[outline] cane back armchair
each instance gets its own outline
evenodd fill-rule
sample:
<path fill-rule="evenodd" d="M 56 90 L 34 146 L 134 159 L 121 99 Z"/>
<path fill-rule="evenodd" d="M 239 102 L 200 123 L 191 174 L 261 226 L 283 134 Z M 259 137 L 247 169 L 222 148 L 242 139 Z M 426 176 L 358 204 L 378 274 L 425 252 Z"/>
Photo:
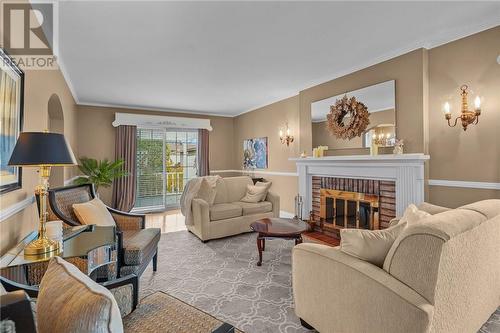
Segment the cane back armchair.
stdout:
<path fill-rule="evenodd" d="M 113 208 L 107 207 L 115 221 L 117 228 L 118 267 L 117 270 L 118 276 L 123 276 L 131 274 L 142 275 L 150 261 L 153 261 L 153 271 L 157 271 L 158 244 L 162 231 L 158 228 L 145 228 L 145 215 L 135 214 L 119 211 Z M 93 184 L 85 184 L 57 188 L 49 190 L 48 200 L 49 220 L 62 220 L 66 227 L 81 225 L 73 210 L 72 204 L 82 203 L 93 200 L 96 196 Z"/>

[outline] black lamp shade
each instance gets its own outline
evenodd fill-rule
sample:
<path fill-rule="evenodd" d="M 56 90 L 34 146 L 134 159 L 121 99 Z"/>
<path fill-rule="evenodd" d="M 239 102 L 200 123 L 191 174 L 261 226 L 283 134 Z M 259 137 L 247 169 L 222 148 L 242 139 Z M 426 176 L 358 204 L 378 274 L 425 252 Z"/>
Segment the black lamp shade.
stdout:
<path fill-rule="evenodd" d="M 56 133 L 38 132 L 22 132 L 19 136 L 8 164 L 14 166 L 36 166 L 45 165 L 49 166 L 66 165 L 73 165 L 77 164 L 72 151 L 64 136 L 64 135 Z"/>

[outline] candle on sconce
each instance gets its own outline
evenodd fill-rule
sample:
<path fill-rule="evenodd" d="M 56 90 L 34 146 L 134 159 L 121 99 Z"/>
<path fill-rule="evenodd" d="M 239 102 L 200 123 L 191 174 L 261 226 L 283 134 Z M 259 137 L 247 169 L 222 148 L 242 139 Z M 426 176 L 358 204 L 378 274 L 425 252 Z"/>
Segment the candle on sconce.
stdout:
<path fill-rule="evenodd" d="M 445 114 L 450 114 L 451 112 L 451 108 L 449 102 L 446 102 L 444 105 L 443 109 Z"/>
<path fill-rule="evenodd" d="M 476 113 L 480 113 L 481 107 L 481 100 L 479 96 L 476 96 L 475 100 L 474 101 L 475 109 Z"/>
<path fill-rule="evenodd" d="M 280 128 L 279 133 L 280 138 L 283 137 L 283 132 Z"/>

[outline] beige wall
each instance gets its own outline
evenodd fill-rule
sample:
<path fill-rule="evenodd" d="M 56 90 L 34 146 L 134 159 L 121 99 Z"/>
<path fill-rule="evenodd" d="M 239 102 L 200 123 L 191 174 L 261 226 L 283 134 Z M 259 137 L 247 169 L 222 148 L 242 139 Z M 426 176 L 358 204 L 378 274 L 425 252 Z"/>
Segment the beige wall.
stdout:
<path fill-rule="evenodd" d="M 59 70 L 30 70 L 25 72 L 25 87 L 24 118 L 23 131 L 42 131 L 48 128 L 48 102 L 52 95 L 56 94 L 61 103 L 64 116 L 64 133 L 75 154 L 78 152 L 76 129 L 77 125 L 75 103 L 63 76 Z M 37 228 L 38 221 L 36 205 L 32 205 L 6 220 L 0 222 L 0 255 L 16 244 L 30 232 Z M 23 185 L 21 189 L 0 196 L 0 209 L 3 210 L 23 200 L 28 196 L 32 196 L 35 187 L 38 183 L 38 176 L 36 168 L 23 168 L 22 177 Z M 69 179 L 77 172 L 76 167 L 65 167 L 64 174 L 65 179 Z"/>
<path fill-rule="evenodd" d="M 299 128 L 295 132 L 296 139 L 286 157 L 305 150 L 310 156 L 313 142 L 310 108 L 312 102 L 392 79 L 396 80 L 396 113 L 397 137 L 405 139 L 405 153 L 428 153 L 432 156 L 426 167 L 426 179 L 490 182 L 500 183 L 500 94 L 500 66 L 495 62 L 499 54 L 500 26 L 429 50 L 419 49 L 353 73 L 301 91 L 297 99 L 278 102 L 238 117 L 235 123 L 236 158 L 241 159 L 241 146 L 244 136 L 237 131 L 244 130 L 249 135 L 257 132 L 259 136 L 273 136 L 277 131 L 280 123 L 272 120 L 285 118 L 290 111 L 280 106 L 286 101 L 289 109 L 299 110 Z M 469 126 L 466 132 L 458 128 L 448 128 L 441 111 L 443 102 L 449 99 L 456 117 L 459 109 L 459 87 L 464 83 L 469 84 L 472 90 L 478 92 L 483 99 L 481 120 L 478 125 Z M 479 189 L 426 186 L 426 199 L 434 203 L 452 207 L 487 198 L 500 198 L 500 191 Z M 282 198 L 282 207 L 293 207 L 293 195 L 297 190 L 297 182 L 290 179 L 277 189 Z M 270 148 L 270 161 L 281 158 L 282 162 L 273 162 L 269 171 L 289 171 L 292 167 L 276 148 Z M 369 149 L 340 149 L 327 152 L 329 155 L 348 154 L 367 154 Z M 392 149 L 383 149 L 382 153 L 391 153 Z M 315 145 L 322 143 L 315 138 Z M 264 127 L 255 125 L 265 123 Z"/>
<path fill-rule="evenodd" d="M 422 111 L 427 107 L 424 103 L 424 79 L 423 75 L 427 50 L 419 49 L 406 54 L 347 75 L 304 90 L 300 92 L 300 151 L 304 150 L 310 153 L 312 146 L 311 103 L 333 96 L 390 80 L 395 80 L 396 89 L 396 111 L 397 135 L 405 139 L 405 152 L 421 152 L 426 151 L 423 127 L 424 123 L 424 116 Z M 333 154 L 367 154 L 367 149 L 334 150 Z"/>
<path fill-rule="evenodd" d="M 238 170 L 242 169 L 243 153 L 243 140 L 258 137 L 268 137 L 269 159 L 269 167 L 264 171 L 269 171 L 290 172 L 295 173 L 296 169 L 294 162 L 288 161 L 288 158 L 295 157 L 299 154 L 298 145 L 295 141 L 288 147 L 280 142 L 279 135 L 279 129 L 287 122 L 293 136 L 298 139 L 299 109 L 298 96 L 294 96 L 289 98 L 234 118 L 234 168 Z M 293 212 L 293 198 L 298 193 L 297 184 L 297 176 L 292 176 L 270 175 L 264 174 L 265 179 L 273 181 L 272 190 L 280 194 L 281 200 L 281 210 Z"/>
<path fill-rule="evenodd" d="M 223 117 L 212 117 L 197 115 L 164 112 L 102 107 L 78 106 L 78 141 L 80 144 L 80 149 L 77 157 L 89 157 L 99 159 L 114 159 L 115 129 L 112 125 L 117 112 L 125 113 L 146 114 L 187 117 L 206 118 L 210 119 L 214 131 L 211 131 L 209 140 L 210 144 L 210 159 L 209 161 L 211 170 L 224 170 L 232 168 L 233 158 L 233 145 L 232 141 L 233 133 L 233 118 Z M 103 201 L 109 204 L 111 200 L 112 188 L 103 188 L 100 192 Z"/>
<path fill-rule="evenodd" d="M 500 26 L 429 50 L 429 125 L 430 179 L 488 182 L 500 182 L 500 65 L 495 61 L 500 54 Z M 472 92 L 468 97 L 471 108 L 476 94 L 482 95 L 483 103 L 479 124 L 469 126 L 465 132 L 459 124 L 456 128 L 449 128 L 443 116 L 442 105 L 447 101 L 451 103 L 453 117 L 459 116 L 460 104 L 459 87 L 463 84 L 468 84 Z M 500 191 L 430 186 L 429 198 L 433 202 L 454 207 L 466 203 L 487 198 L 500 198 Z"/>

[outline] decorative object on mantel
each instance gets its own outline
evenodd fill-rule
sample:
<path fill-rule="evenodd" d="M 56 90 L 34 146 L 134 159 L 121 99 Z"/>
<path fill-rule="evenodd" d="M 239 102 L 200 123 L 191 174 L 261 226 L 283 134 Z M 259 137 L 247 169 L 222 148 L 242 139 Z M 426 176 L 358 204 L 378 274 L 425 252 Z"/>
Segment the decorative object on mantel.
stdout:
<path fill-rule="evenodd" d="M 370 148 L 370 154 L 371 156 L 375 156 L 378 155 L 378 150 L 379 146 L 376 141 L 377 140 L 372 140 L 372 142 Z"/>
<path fill-rule="evenodd" d="M 76 165 L 76 161 L 72 151 L 65 138 L 62 134 L 43 132 L 24 132 L 20 134 L 9 161 L 8 165 L 31 167 L 35 166 L 39 166 L 40 183 L 36 188 L 36 192 L 40 198 L 40 218 L 38 238 L 27 245 L 24 250 L 25 255 L 32 256 L 39 256 L 43 257 L 55 255 L 59 252 L 59 243 L 48 239 L 46 233 L 46 224 L 48 215 L 47 208 L 48 180 L 50 176 L 50 171 L 52 166 Z"/>
<path fill-rule="evenodd" d="M 472 124 L 474 125 L 478 124 L 480 113 L 481 115 L 481 98 L 477 95 L 474 101 L 474 111 L 470 111 L 468 105 L 468 86 L 463 84 L 460 88 L 461 92 L 460 95 L 462 96 L 461 107 L 461 114 L 457 117 L 452 125 L 450 121 L 452 117 L 451 114 L 451 108 L 449 102 L 444 103 L 444 107 L 445 119 L 446 119 L 450 127 L 455 127 L 460 118 L 464 132 L 466 130 L 468 125 Z"/>
<path fill-rule="evenodd" d="M 300 158 L 306 158 L 307 157 L 307 153 L 308 152 L 304 151 L 300 154 Z"/>
<path fill-rule="evenodd" d="M 338 99 L 335 104 L 330 107 L 330 112 L 327 116 L 327 122 L 329 131 L 338 138 L 345 139 L 351 139 L 357 136 L 361 136 L 366 129 L 370 122 L 369 119 L 369 113 L 367 107 L 361 102 L 357 101 L 355 97 L 348 98 L 346 94 L 342 99 Z"/>
<path fill-rule="evenodd" d="M 288 123 L 286 123 L 283 132 L 283 128 L 279 130 L 280 141 L 282 144 L 286 144 L 288 146 L 294 141 L 294 137 L 290 134 L 290 128 L 288 127 Z"/>
<path fill-rule="evenodd" d="M 328 150 L 328 146 L 319 146 L 313 149 L 313 157 L 317 158 L 325 156 L 324 155 L 324 151 Z"/>
<path fill-rule="evenodd" d="M 393 154 L 400 155 L 402 155 L 404 152 L 404 139 L 397 139 L 396 137 L 395 142 L 394 148 L 393 150 Z"/>
<path fill-rule="evenodd" d="M 243 150 L 244 156 L 243 167 L 246 169 L 266 169 L 268 166 L 268 137 L 262 137 L 260 138 L 256 138 L 248 139 L 244 140 L 243 145 Z"/>

